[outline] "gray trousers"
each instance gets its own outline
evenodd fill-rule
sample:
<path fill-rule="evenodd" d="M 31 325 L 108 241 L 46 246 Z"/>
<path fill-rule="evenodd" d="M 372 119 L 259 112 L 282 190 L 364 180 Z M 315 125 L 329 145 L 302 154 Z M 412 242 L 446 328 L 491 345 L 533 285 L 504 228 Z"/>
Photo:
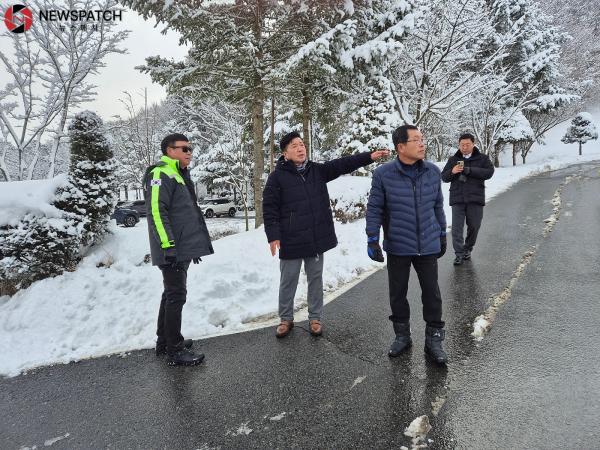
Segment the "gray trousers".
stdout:
<path fill-rule="evenodd" d="M 323 308 L 323 254 L 310 257 L 288 260 L 280 259 L 280 265 L 279 312 L 280 320 L 293 320 L 294 308 L 294 300 L 299 278 L 301 266 L 303 261 L 308 283 L 308 304 L 309 320 L 320 320 Z"/>
<path fill-rule="evenodd" d="M 471 203 L 452 204 L 452 242 L 454 251 L 457 256 L 463 256 L 465 250 L 471 251 L 474 247 L 481 224 L 483 216 L 483 205 Z M 465 222 L 466 220 L 467 232 L 466 239 L 463 238 Z"/>

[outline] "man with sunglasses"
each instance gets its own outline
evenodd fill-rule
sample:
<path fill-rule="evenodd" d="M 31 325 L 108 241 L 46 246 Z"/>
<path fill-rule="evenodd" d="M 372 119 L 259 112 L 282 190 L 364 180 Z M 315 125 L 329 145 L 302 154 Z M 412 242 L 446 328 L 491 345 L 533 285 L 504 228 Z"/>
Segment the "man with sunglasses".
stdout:
<path fill-rule="evenodd" d="M 190 262 L 198 263 L 201 257 L 214 253 L 203 215 L 198 205 L 194 187 L 188 168 L 192 158 L 192 149 L 186 136 L 177 133 L 166 136 L 161 143 L 161 150 L 163 154 L 159 162 L 148 168 L 144 177 L 144 184 L 152 264 L 158 266 L 162 272 L 164 289 L 158 313 L 156 355 L 167 354 L 167 364 L 172 365 L 192 366 L 202 363 L 204 354 L 196 354 L 189 350 L 192 345 L 192 340 L 182 338 L 181 331 L 182 309 L 186 301 L 186 290 L 187 272 Z"/>
<path fill-rule="evenodd" d="M 393 132 L 392 139 L 398 155 L 396 159 L 381 166 L 374 171 L 366 216 L 367 251 L 370 258 L 379 262 L 384 262 L 383 251 L 379 244 L 380 230 L 383 226 L 383 250 L 387 252 L 388 261 L 387 265 L 391 311 L 390 319 L 396 336 L 389 350 L 389 357 L 397 357 L 412 345 L 410 326 L 410 309 L 407 297 L 411 264 L 417 273 L 422 294 L 423 316 L 426 323 L 424 352 L 437 363 L 444 364 L 448 361 L 442 346 L 445 337 L 444 324 L 442 317 L 442 302 L 438 282 L 438 269 L 437 260 L 446 252 L 446 221 L 443 205 L 440 170 L 435 164 L 425 161 L 425 142 L 420 130 L 415 125 L 402 125 Z"/>

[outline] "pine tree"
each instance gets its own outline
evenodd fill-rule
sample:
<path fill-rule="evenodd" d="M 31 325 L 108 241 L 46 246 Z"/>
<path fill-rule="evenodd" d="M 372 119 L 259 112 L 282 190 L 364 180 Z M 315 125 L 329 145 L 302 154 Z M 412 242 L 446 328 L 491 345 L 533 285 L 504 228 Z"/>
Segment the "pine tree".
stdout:
<path fill-rule="evenodd" d="M 399 117 L 395 113 L 393 100 L 388 81 L 385 77 L 380 77 L 373 86 L 367 86 L 364 96 L 361 96 L 352 114 L 349 132 L 343 135 L 339 144 L 342 155 L 348 155 L 360 152 L 392 147 L 391 135 L 395 127 L 399 125 Z"/>
<path fill-rule="evenodd" d="M 80 232 L 82 246 L 88 246 L 100 241 L 107 232 L 110 215 L 117 199 L 115 169 L 116 165 L 113 159 L 113 154 L 106 139 L 104 126 L 101 119 L 94 112 L 84 111 L 76 115 L 69 127 L 69 134 L 71 145 L 71 160 L 69 172 L 69 182 L 67 186 L 58 192 L 55 206 L 64 211 L 67 217 L 75 228 Z"/>
<path fill-rule="evenodd" d="M 0 227 L 0 278 L 2 282 L 0 286 L 1 295 L 7 294 L 11 295 L 18 290 L 25 288 L 35 281 L 60 274 L 65 270 L 73 270 L 79 258 L 80 242 L 79 235 L 69 222 L 61 218 L 38 216 L 27 214 L 17 225 Z"/>
<path fill-rule="evenodd" d="M 570 126 L 561 141 L 566 144 L 575 143 L 579 143 L 579 155 L 582 155 L 582 145 L 591 140 L 598 140 L 598 132 L 596 127 L 592 121 L 592 116 L 586 112 L 581 112 L 573 119 Z"/>

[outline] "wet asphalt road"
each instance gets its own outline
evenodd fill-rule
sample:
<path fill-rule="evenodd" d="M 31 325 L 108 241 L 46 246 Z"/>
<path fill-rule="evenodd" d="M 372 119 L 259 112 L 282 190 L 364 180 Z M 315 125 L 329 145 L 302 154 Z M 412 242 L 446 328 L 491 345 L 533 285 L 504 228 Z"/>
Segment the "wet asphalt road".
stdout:
<path fill-rule="evenodd" d="M 299 323 L 288 338 L 277 341 L 271 328 L 195 342 L 208 357 L 204 365 L 194 368 L 169 368 L 149 350 L 35 370 L 19 377 L 0 380 L 0 448 L 43 447 L 45 443 L 60 448 L 398 448 L 412 443 L 402 432 L 416 416 L 429 415 L 432 425 L 429 448 L 599 448 L 598 420 L 600 379 L 597 324 L 600 317 L 599 288 L 600 163 L 572 167 L 526 180 L 492 200 L 485 209 L 484 224 L 471 262 L 455 269 L 451 252 L 440 260 L 440 283 L 448 332 L 445 346 L 452 360 L 446 369 L 427 362 L 423 354 L 424 331 L 416 275 L 412 273 L 409 295 L 412 310 L 413 350 L 391 361 L 386 353 L 393 336 L 389 316 L 386 270 L 379 271 L 325 307 L 323 338 L 309 336 L 306 323 Z M 470 336 L 473 319 L 487 309 L 490 298 L 503 291 L 527 251 L 536 253 L 513 288 L 511 298 L 499 311 L 489 335 L 479 344 Z M 553 231 L 544 238 L 544 220 L 552 214 L 551 198 L 569 173 L 582 175 L 563 187 L 561 216 Z"/>

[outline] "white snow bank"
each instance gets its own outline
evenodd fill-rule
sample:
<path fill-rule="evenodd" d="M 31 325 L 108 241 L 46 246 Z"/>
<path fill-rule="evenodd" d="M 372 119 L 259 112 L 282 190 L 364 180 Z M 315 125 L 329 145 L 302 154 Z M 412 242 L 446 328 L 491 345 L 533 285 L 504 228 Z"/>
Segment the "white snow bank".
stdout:
<path fill-rule="evenodd" d="M 11 182 L 0 182 L 0 226 L 4 226 L 8 225 L 15 226 L 25 215 L 30 214 L 37 216 L 45 216 L 51 218 L 61 217 L 62 212 L 50 204 L 54 197 L 56 190 L 60 187 L 67 184 L 67 175 L 58 175 L 52 179 L 46 180 L 17 181 Z"/>

